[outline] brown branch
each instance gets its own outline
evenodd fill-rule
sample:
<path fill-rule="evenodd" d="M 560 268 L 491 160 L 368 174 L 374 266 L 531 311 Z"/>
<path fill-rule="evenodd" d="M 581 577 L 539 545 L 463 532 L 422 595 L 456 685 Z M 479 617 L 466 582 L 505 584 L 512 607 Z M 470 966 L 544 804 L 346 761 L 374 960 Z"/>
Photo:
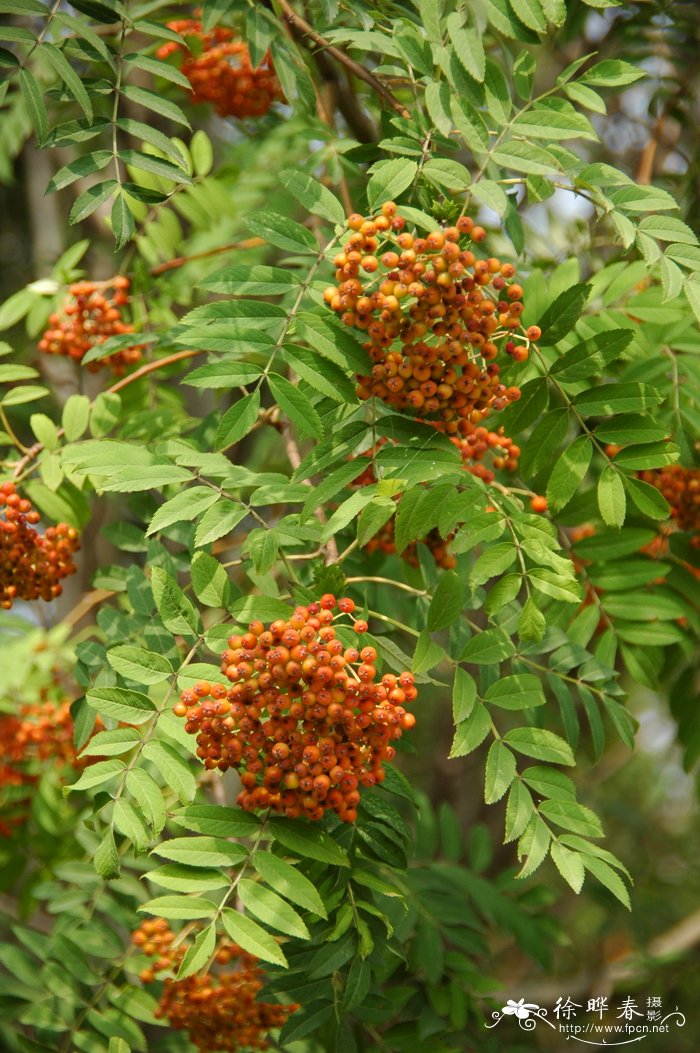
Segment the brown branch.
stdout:
<path fill-rule="evenodd" d="M 265 242 L 263 238 L 253 237 L 236 243 L 229 244 L 184 257 L 177 257 L 159 264 L 151 268 L 149 272 L 150 276 L 156 277 L 171 270 L 179 268 L 191 262 L 203 259 L 231 251 L 248 249 L 262 246 Z"/>
<path fill-rule="evenodd" d="M 94 589 L 82 596 L 79 601 L 65 616 L 61 618 L 61 624 L 70 627 L 75 626 L 91 609 L 105 600 L 117 594 L 110 590 L 98 589 Z"/>
<path fill-rule="evenodd" d="M 204 353 L 203 349 L 193 349 L 178 352 L 159 360 L 147 364 L 117 382 L 107 389 L 105 393 L 115 393 L 137 380 L 150 373 L 172 363 Z M 14 479 L 19 477 L 28 465 L 45 449 L 42 443 L 38 442 L 27 450 L 26 454 L 16 463 L 13 474 Z M 64 428 L 59 428 L 56 433 L 59 438 L 65 436 Z"/>
<path fill-rule="evenodd" d="M 123 378 L 107 389 L 106 393 L 115 393 L 144 376 L 163 367 L 198 355 L 204 353 L 204 349 L 191 349 L 178 352 L 164 358 L 148 363 L 141 367 L 133 373 Z"/>
<path fill-rule="evenodd" d="M 366 83 L 396 112 L 405 119 L 411 120 L 411 113 L 387 87 L 383 82 L 363 66 L 340 49 L 334 46 L 315 30 L 308 22 L 295 12 L 287 0 L 279 0 L 279 5 L 285 18 L 291 27 L 295 27 L 317 47 L 322 49 L 357 77 Z M 303 39 L 304 46 L 312 50 L 312 45 Z"/>
<path fill-rule="evenodd" d="M 377 129 L 374 122 L 361 106 L 355 94 L 348 70 L 344 68 L 345 80 L 341 81 L 338 70 L 324 50 L 316 50 L 312 56 L 323 80 L 327 85 L 332 98 L 333 107 L 338 109 L 359 142 L 366 143 L 376 142 L 377 137 Z M 288 28 L 292 39 L 305 47 L 304 33 L 296 24 L 290 24 Z"/>
<path fill-rule="evenodd" d="M 636 177 L 636 183 L 643 185 L 649 185 L 652 181 L 656 156 L 662 136 L 665 114 L 662 112 L 653 125 L 650 133 L 650 137 L 641 152 Z"/>

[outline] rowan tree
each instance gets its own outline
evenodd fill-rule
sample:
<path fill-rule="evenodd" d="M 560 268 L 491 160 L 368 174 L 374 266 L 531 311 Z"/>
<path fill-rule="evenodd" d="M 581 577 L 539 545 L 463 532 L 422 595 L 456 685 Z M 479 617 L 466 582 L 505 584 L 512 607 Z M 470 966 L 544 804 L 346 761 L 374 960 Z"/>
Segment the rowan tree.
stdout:
<path fill-rule="evenodd" d="M 9 342 L 0 346 L 0 627 L 7 632 L 0 738 L 0 881 L 14 913 L 0 957 L 1 1034 L 7 1050 L 106 1053 L 274 1049 L 314 1053 L 495 1051 L 501 1039 L 483 1027 L 499 997 L 498 946 L 548 967 L 552 943 L 563 940 L 556 903 L 591 896 L 607 919 L 634 905 L 634 855 L 605 836 L 596 764 L 635 749 L 636 721 L 627 699 L 642 687 L 669 701 L 689 770 L 697 761 L 697 718 L 693 709 L 700 567 L 697 167 L 691 92 L 693 4 L 607 0 L 405 0 L 387 3 L 205 1 L 201 9 L 157 0 L 6 0 L 0 40 L 3 171 L 43 180 L 25 286 L 11 274 L 0 318 Z M 48 263 L 38 252 L 49 232 L 59 246 Z"/>

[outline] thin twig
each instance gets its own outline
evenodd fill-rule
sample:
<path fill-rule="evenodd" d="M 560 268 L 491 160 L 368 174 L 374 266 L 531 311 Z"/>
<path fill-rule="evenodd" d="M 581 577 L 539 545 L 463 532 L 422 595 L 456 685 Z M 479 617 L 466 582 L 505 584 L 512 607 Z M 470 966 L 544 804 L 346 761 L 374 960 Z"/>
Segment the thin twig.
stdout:
<path fill-rule="evenodd" d="M 265 243 L 264 239 L 259 237 L 253 237 L 239 242 L 229 244 L 187 256 L 177 257 L 159 264 L 151 268 L 149 272 L 150 276 L 156 277 L 171 270 L 179 268 L 191 262 L 203 259 L 231 251 L 242 250 L 260 247 Z"/>
<path fill-rule="evenodd" d="M 117 382 L 107 389 L 105 393 L 115 393 L 137 380 L 150 373 L 172 363 L 204 353 L 203 349 L 192 349 L 178 352 L 166 357 L 147 364 Z M 37 442 L 27 450 L 25 456 L 18 461 L 14 468 L 13 477 L 16 478 L 20 476 L 28 465 L 45 449 L 43 443 Z M 59 428 L 56 433 L 58 438 L 63 437 L 64 433 L 64 428 Z"/>
<path fill-rule="evenodd" d="M 357 77 L 366 83 L 396 112 L 405 119 L 409 120 L 413 118 L 410 112 L 386 86 L 382 81 L 340 49 L 334 46 L 320 34 L 304 19 L 295 12 L 287 0 L 279 0 L 279 6 L 283 13 L 284 17 L 291 26 L 297 28 L 319 48 L 324 49 L 326 53 L 344 66 Z M 310 45 L 304 40 L 304 45 L 311 49 Z"/>
<path fill-rule="evenodd" d="M 641 152 L 635 180 L 638 184 L 647 185 L 652 182 L 656 156 L 662 136 L 666 113 L 663 110 L 652 126 L 648 140 Z"/>

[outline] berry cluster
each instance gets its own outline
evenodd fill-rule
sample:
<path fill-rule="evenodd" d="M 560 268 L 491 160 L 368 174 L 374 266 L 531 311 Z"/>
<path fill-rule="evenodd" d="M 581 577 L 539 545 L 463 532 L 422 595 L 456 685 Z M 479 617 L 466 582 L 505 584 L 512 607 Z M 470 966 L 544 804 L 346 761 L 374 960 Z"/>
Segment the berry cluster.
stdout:
<path fill-rule="evenodd" d="M 358 375 L 358 395 L 362 400 L 375 396 L 410 415 L 435 419 L 448 433 L 456 431 L 455 424 L 464 419 L 477 426 L 491 410 L 499 410 L 521 396 L 518 387 L 507 387 L 499 381 L 500 366 L 494 361 L 502 348 L 515 362 L 527 360 L 529 342 L 542 336 L 535 325 L 516 343 L 515 330 L 521 330 L 522 287 L 512 281 L 516 268 L 495 258 L 479 259 L 467 245 L 483 241 L 487 233 L 468 217 L 461 217 L 455 226 L 435 230 L 422 239 L 404 231 L 405 223 L 394 202 L 386 202 L 378 215 L 366 218 L 354 213 L 347 220 L 351 233 L 335 261 L 337 284 L 324 292 L 325 303 L 349 325 L 366 332 L 368 339 L 364 346 L 374 364 L 370 376 Z"/>
<path fill-rule="evenodd" d="M 237 802 L 247 810 L 269 808 L 292 817 L 302 815 L 314 821 L 322 818 L 326 810 L 333 809 L 344 822 L 356 820 L 361 786 L 370 786 L 384 779 L 383 762 L 393 759 L 396 750 L 390 743 L 415 725 L 415 718 L 402 707 L 418 696 L 411 673 L 386 674 L 377 682 L 376 651 L 370 646 L 358 649 L 355 634 L 366 632 L 368 623 L 357 619 L 351 628 L 332 625 L 343 614 L 351 615 L 355 606 L 353 600 L 325 594 L 319 602 L 296 608 L 287 621 L 277 620 L 267 628 L 260 622 L 251 623 L 247 634 L 232 636 L 222 658 L 222 668 L 232 687 L 202 682 L 183 693 L 173 712 L 186 719 L 185 730 L 197 736 L 198 754 L 208 769 L 239 769 L 243 788 Z"/>
<path fill-rule="evenodd" d="M 2 790 L 2 817 L 0 821 L 0 836 L 10 836 L 12 829 L 26 821 L 27 815 L 28 787 L 32 787 L 49 762 L 53 761 L 57 767 L 79 768 L 84 764 L 77 759 L 73 742 L 73 725 L 69 700 L 53 701 L 45 697 L 41 701 L 23 705 L 17 715 L 13 713 L 0 715 L 0 786 Z"/>
<path fill-rule="evenodd" d="M 39 342 L 39 350 L 45 353 L 66 356 L 80 363 L 90 349 L 105 342 L 108 338 L 134 332 L 134 326 L 123 321 L 121 309 L 128 301 L 129 280 L 121 275 L 106 281 L 94 282 L 85 280 L 72 284 L 60 311 L 49 316 L 49 326 Z M 87 369 L 95 372 L 108 365 L 118 376 L 141 358 L 142 346 L 133 346 L 116 352 L 98 361 L 89 363 Z"/>
<path fill-rule="evenodd" d="M 233 116 L 239 118 L 264 116 L 276 100 L 284 99 L 270 56 L 266 54 L 260 66 L 253 67 L 247 45 L 243 41 L 234 39 L 234 32 L 221 26 L 205 33 L 200 20 L 187 19 L 170 22 L 167 27 L 190 39 L 189 50 L 172 41 L 157 49 L 157 57 L 163 59 L 174 53 L 183 54 L 181 70 L 192 86 L 194 103 L 211 103 L 221 117 Z"/>
<path fill-rule="evenodd" d="M 298 1005 L 279 1005 L 256 1001 L 256 996 L 263 986 L 264 974 L 256 958 L 232 943 L 224 942 L 219 945 L 215 958 L 217 966 L 236 965 L 233 970 L 191 976 L 183 980 L 165 979 L 164 987 L 155 1015 L 159 1019 L 166 1018 L 173 1029 L 186 1031 L 191 1042 L 203 1053 L 215 1051 L 262 1050 L 269 1048 L 266 1036 L 270 1029 L 281 1027 L 290 1013 L 298 1009 Z M 132 935 L 132 942 L 147 956 L 156 959 L 151 967 L 142 971 L 141 978 L 144 983 L 153 983 L 157 973 L 177 969 L 187 949 L 187 945 L 180 941 L 175 945 L 175 935 L 164 919 L 152 919 L 144 922 Z"/>
<path fill-rule="evenodd" d="M 0 608 L 10 609 L 16 599 L 28 601 L 39 599 L 50 601 L 62 593 L 61 579 L 77 571 L 72 556 L 80 547 L 79 536 L 76 530 L 63 522 L 46 529 L 42 536 L 34 528 L 41 519 L 30 501 L 17 493 L 13 482 L 5 482 L 0 485 L 0 513 L 5 513 L 0 520 Z"/>
<path fill-rule="evenodd" d="M 495 431 L 491 431 L 482 425 L 476 425 L 467 419 L 459 422 L 459 434 L 450 438 L 459 450 L 465 469 L 489 484 L 494 478 L 494 470 L 517 471 L 520 449 L 511 438 L 505 435 L 502 427 Z M 490 458 L 491 468 L 483 463 L 484 459 L 488 454 Z"/>
<path fill-rule="evenodd" d="M 658 469 L 642 471 L 638 474 L 640 479 L 656 487 L 671 506 L 671 515 L 680 530 L 694 533 L 690 543 L 695 547 L 700 548 L 700 469 L 683 467 L 677 463 Z"/>

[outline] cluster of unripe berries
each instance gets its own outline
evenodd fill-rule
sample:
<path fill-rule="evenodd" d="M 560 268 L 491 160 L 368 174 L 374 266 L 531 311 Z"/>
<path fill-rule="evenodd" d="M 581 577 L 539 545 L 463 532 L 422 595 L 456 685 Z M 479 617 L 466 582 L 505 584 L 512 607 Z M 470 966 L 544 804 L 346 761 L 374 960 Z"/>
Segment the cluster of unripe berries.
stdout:
<path fill-rule="evenodd" d="M 69 767 L 73 769 L 83 766 L 77 758 L 73 742 L 73 725 L 69 700 L 54 701 L 44 696 L 40 701 L 22 705 L 17 713 L 0 715 L 0 836 L 10 836 L 12 829 L 26 821 L 27 815 L 28 788 L 32 787 L 51 760 L 60 768 Z"/>
<path fill-rule="evenodd" d="M 248 48 L 244 41 L 235 39 L 233 31 L 221 26 L 207 32 L 203 30 L 202 22 L 193 18 L 168 22 L 168 27 L 187 39 L 187 48 L 173 41 L 158 48 L 157 57 L 163 59 L 175 53 L 182 55 L 181 71 L 189 80 L 193 90 L 192 101 L 196 103 L 211 103 L 221 117 L 233 116 L 239 118 L 264 116 L 276 100 L 285 99 L 268 52 L 258 68 L 252 65 Z"/>
<path fill-rule="evenodd" d="M 64 523 L 48 528 L 41 535 L 35 528 L 41 517 L 28 499 L 20 496 L 12 482 L 0 483 L 0 609 L 10 609 L 16 600 L 32 601 L 38 599 L 50 601 L 62 593 L 61 580 L 77 570 L 72 556 L 80 547 L 78 531 Z"/>
<path fill-rule="evenodd" d="M 270 1047 L 266 1037 L 270 1029 L 282 1027 L 289 1014 L 299 1008 L 297 1004 L 279 1005 L 257 1001 L 256 996 L 263 986 L 264 974 L 256 958 L 232 943 L 225 941 L 220 943 L 215 956 L 216 965 L 222 967 L 232 965 L 231 969 L 190 976 L 182 980 L 167 978 L 154 1016 L 160 1019 L 166 1019 L 172 1028 L 187 1032 L 189 1040 L 203 1053 L 217 1051 L 264 1050 Z M 141 972 L 141 981 L 152 984 L 160 972 L 176 972 L 189 946 L 183 941 L 176 941 L 176 937 L 165 919 L 153 919 L 144 922 L 132 935 L 132 942 L 143 954 L 154 959 L 153 964 Z"/>
<path fill-rule="evenodd" d="M 450 434 L 461 419 L 478 426 L 490 410 L 499 410 L 520 397 L 520 389 L 500 383 L 500 366 L 494 361 L 501 350 L 518 362 L 527 360 L 529 343 L 542 335 L 535 325 L 520 339 L 523 288 L 514 282 L 515 266 L 495 258 L 479 259 L 468 245 L 483 241 L 487 233 L 468 217 L 461 217 L 455 226 L 435 230 L 420 238 L 408 232 L 394 202 L 386 202 L 376 216 L 351 215 L 347 222 L 351 232 L 341 252 L 334 258 L 336 283 L 324 292 L 325 303 L 349 325 L 367 333 L 365 348 L 374 364 L 370 376 L 358 375 L 358 395 L 362 400 L 375 396 L 393 407 L 417 417 L 433 418 Z"/>
<path fill-rule="evenodd" d="M 352 615 L 356 604 L 350 599 L 325 595 L 317 602 L 295 608 L 287 620 L 276 620 L 266 628 L 261 621 L 252 623 L 247 633 L 232 636 L 222 658 L 222 670 L 232 686 L 202 682 L 183 693 L 173 712 L 186 719 L 185 730 L 197 736 L 197 753 L 208 769 L 238 769 L 243 787 L 237 802 L 247 810 L 270 808 L 291 817 L 302 815 L 311 820 L 319 820 L 332 808 L 343 821 L 355 821 L 361 789 L 384 780 L 383 763 L 396 756 L 392 742 L 415 725 L 415 717 L 404 708 L 418 696 L 411 673 L 377 675 L 377 653 L 371 646 L 361 647 L 356 635 L 367 631 L 367 623 L 359 619 L 338 628 L 333 623 L 343 615 Z"/>
<path fill-rule="evenodd" d="M 49 317 L 49 325 L 39 342 L 39 350 L 45 353 L 68 357 L 79 363 L 90 349 L 105 342 L 109 338 L 134 332 L 134 326 L 123 321 L 121 309 L 128 301 L 129 279 L 121 275 L 105 281 L 80 281 L 71 285 L 67 296 L 60 310 Z M 123 374 L 128 367 L 140 360 L 142 346 L 135 345 L 118 351 L 98 361 L 88 363 L 87 368 L 94 373 L 107 365 L 117 375 Z"/>
<path fill-rule="evenodd" d="M 656 487 L 671 506 L 671 515 L 680 530 L 695 534 L 690 541 L 693 546 L 700 548 L 700 469 L 683 467 L 677 463 L 657 469 L 642 471 L 638 474 L 640 479 Z"/>

